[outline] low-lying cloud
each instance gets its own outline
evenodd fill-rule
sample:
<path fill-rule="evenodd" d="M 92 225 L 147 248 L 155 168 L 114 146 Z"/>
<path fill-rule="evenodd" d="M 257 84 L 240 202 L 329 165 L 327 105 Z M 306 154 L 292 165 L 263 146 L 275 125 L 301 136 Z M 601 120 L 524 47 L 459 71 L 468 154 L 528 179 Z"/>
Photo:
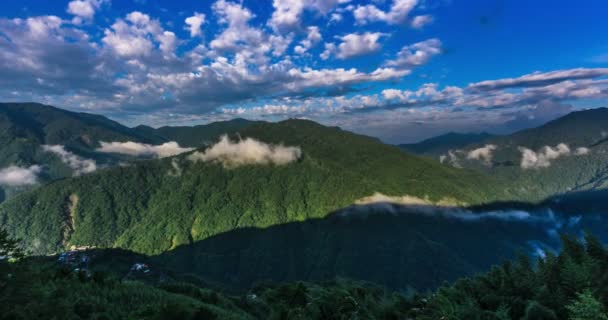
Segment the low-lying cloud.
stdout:
<path fill-rule="evenodd" d="M 489 164 L 491 163 L 493 156 L 493 151 L 497 150 L 497 145 L 489 144 L 485 146 L 477 149 L 472 150 L 467 153 L 467 159 L 484 161 L 484 163 Z"/>
<path fill-rule="evenodd" d="M 440 155 L 439 159 L 440 163 L 445 163 L 457 168 L 462 168 L 463 166 L 461 162 L 464 159 L 481 161 L 484 165 L 491 166 L 493 157 L 493 152 L 499 148 L 493 144 L 489 144 L 482 147 L 475 149 L 469 151 L 456 149 L 457 150 L 449 150 L 447 154 L 443 155 Z"/>
<path fill-rule="evenodd" d="M 163 158 L 172 156 L 193 150 L 193 148 L 186 148 L 180 147 L 178 143 L 173 141 L 158 145 L 153 145 L 129 141 L 125 142 L 100 142 L 101 147 L 97 149 L 98 152 L 107 153 L 113 153 L 129 155 L 139 157 Z"/>
<path fill-rule="evenodd" d="M 438 201 L 433 201 L 428 198 L 428 196 L 423 198 L 418 197 L 409 195 L 395 196 L 390 196 L 377 192 L 373 194 L 373 195 L 356 200 L 354 204 L 361 205 L 380 203 L 389 203 L 403 205 L 423 205 L 450 206 L 463 205 L 464 203 L 460 202 L 455 199 L 446 197 Z"/>
<path fill-rule="evenodd" d="M 573 154 L 577 156 L 585 155 L 591 152 L 589 149 L 584 147 L 578 147 L 573 153 L 569 146 L 563 142 L 554 147 L 548 146 L 543 147 L 538 151 L 536 152 L 530 149 L 523 147 L 518 148 L 522 154 L 521 163 L 521 168 L 526 169 L 533 169 L 546 168 L 551 166 L 552 161 L 562 157 L 569 156 Z"/>
<path fill-rule="evenodd" d="M 42 167 L 38 165 L 33 165 L 28 167 L 10 166 L 6 168 L 0 170 L 0 185 L 12 187 L 22 186 L 29 185 L 35 185 L 38 181 L 38 175 L 41 171 Z"/>
<path fill-rule="evenodd" d="M 97 165 L 94 160 L 82 158 L 71 152 L 66 150 L 64 146 L 60 145 L 43 145 L 42 147 L 44 151 L 56 154 L 61 160 L 64 163 L 74 170 L 74 175 L 78 175 L 85 174 L 93 172 L 97 170 Z"/>
<path fill-rule="evenodd" d="M 228 168 L 252 164 L 265 165 L 269 164 L 280 165 L 284 165 L 297 160 L 301 155 L 301 150 L 299 147 L 268 144 L 251 138 L 247 138 L 237 141 L 231 141 L 227 135 L 223 135 L 217 143 L 209 147 L 203 152 L 195 152 L 187 158 L 193 161 L 216 162 Z"/>
<path fill-rule="evenodd" d="M 337 217 L 344 219 L 355 218 L 367 218 L 372 215 L 386 214 L 396 216 L 411 216 L 426 217 L 439 220 L 432 221 L 433 225 L 440 225 L 443 220 L 450 220 L 473 224 L 480 224 L 480 227 L 485 228 L 484 223 L 492 222 L 505 223 L 501 228 L 510 228 L 521 237 L 522 243 L 526 245 L 531 253 L 542 257 L 547 249 L 552 251 L 559 249 L 560 233 L 573 233 L 580 236 L 591 224 L 596 224 L 602 217 L 598 215 L 572 214 L 556 212 L 550 207 L 537 207 L 533 209 L 523 210 L 506 207 L 499 209 L 480 211 L 476 211 L 463 207 L 455 207 L 432 205 L 421 203 L 406 205 L 392 201 L 389 197 L 388 201 L 363 204 L 356 204 L 340 210 L 336 213 Z M 519 235 L 516 230 L 526 231 Z"/>
<path fill-rule="evenodd" d="M 340 210 L 338 214 L 343 217 L 352 216 L 362 216 L 381 213 L 394 215 L 403 214 L 410 214 L 444 218 L 461 220 L 467 222 L 478 222 L 486 220 L 514 221 L 519 221 L 529 223 L 549 223 L 553 229 L 557 219 L 551 211 L 541 213 L 533 214 L 527 211 L 507 209 L 482 212 L 474 212 L 463 207 L 436 205 L 425 203 L 418 203 L 406 204 L 393 201 L 389 199 L 386 201 L 359 203 Z M 559 226 L 564 224 L 560 221 Z"/>
<path fill-rule="evenodd" d="M 442 155 L 439 157 L 440 163 L 444 163 L 452 166 L 456 168 L 461 168 L 463 167 L 460 161 L 459 155 L 465 153 L 461 150 L 449 150 L 447 155 Z"/>

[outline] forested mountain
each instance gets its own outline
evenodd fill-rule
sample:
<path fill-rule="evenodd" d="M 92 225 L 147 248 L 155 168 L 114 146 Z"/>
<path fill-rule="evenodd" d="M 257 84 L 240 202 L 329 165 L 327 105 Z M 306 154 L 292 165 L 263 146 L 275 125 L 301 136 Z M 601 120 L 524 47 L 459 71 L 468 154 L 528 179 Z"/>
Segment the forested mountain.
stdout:
<path fill-rule="evenodd" d="M 457 167 L 469 168 L 484 172 L 501 180 L 510 181 L 508 192 L 519 199 L 535 201 L 557 194 L 573 191 L 602 189 L 608 186 L 608 144 L 606 139 L 608 135 L 608 109 L 600 108 L 571 113 L 537 128 L 524 130 L 510 135 L 491 137 L 466 146 L 456 143 L 446 152 L 422 151 L 421 154 L 430 154 L 445 164 Z"/>
<path fill-rule="evenodd" d="M 62 161 L 58 155 L 43 149 L 43 145 L 57 145 L 63 147 L 67 151 L 86 159 L 93 159 L 101 163 L 111 163 L 109 155 L 94 152 L 100 141 L 132 141 L 146 143 L 157 143 L 161 141 L 149 138 L 104 117 L 91 114 L 70 112 L 49 106 L 33 103 L 0 103 L 0 170 L 13 166 L 35 169 L 41 182 L 73 175 L 73 169 Z M 32 183 L 22 186 L 8 184 L 0 185 L 0 202 L 5 197 L 30 188 Z"/>
<path fill-rule="evenodd" d="M 102 116 L 92 114 L 72 112 L 45 105 L 34 103 L 0 103 L 0 170 L 17 167 L 22 170 L 22 174 L 30 172 L 40 184 L 62 178 L 93 171 L 98 168 L 116 165 L 122 162 L 137 159 L 133 155 L 103 152 L 97 152 L 101 142 L 125 142 L 142 144 L 137 147 L 155 146 L 170 142 L 176 142 L 183 147 L 199 147 L 226 133 L 234 132 L 251 124 L 252 122 L 240 119 L 190 127 L 164 127 L 157 129 L 144 126 L 129 128 Z M 0 202 L 9 197 L 32 188 L 34 183 L 21 184 L 0 182 Z"/>
<path fill-rule="evenodd" d="M 445 167 L 433 161 L 405 154 L 395 147 L 382 144 L 378 140 L 303 120 L 290 120 L 278 123 L 259 123 L 240 131 L 241 138 L 250 137 L 258 139 L 246 143 L 242 151 L 249 157 L 249 143 L 258 143 L 263 150 L 275 150 L 280 158 L 285 155 L 276 150 L 280 144 L 298 149 L 302 155 L 295 161 L 283 164 L 261 163 L 230 167 L 221 163 L 192 160 L 192 154 L 184 154 L 179 157 L 139 162 L 130 166 L 105 169 L 89 175 L 57 181 L 6 202 L 0 206 L 0 220 L 13 234 L 23 238 L 37 254 L 54 252 L 73 245 L 118 246 L 144 253 L 158 253 L 240 227 L 266 227 L 277 224 L 323 217 L 329 213 L 377 193 L 399 197 L 406 195 L 419 198 L 415 201 L 439 202 L 447 204 L 482 203 L 497 197 L 501 189 L 495 181 L 470 171 Z M 238 152 L 227 156 L 240 156 Z"/>
<path fill-rule="evenodd" d="M 131 265 L 143 261 L 163 270 L 160 276 L 164 282 L 118 283 L 104 277 L 61 271 L 43 277 L 53 266 L 43 257 L 37 265 L 50 269 L 24 271 L 23 277 L 40 277 L 38 289 L 26 286 L 14 295 L 48 295 L 58 285 L 83 294 L 96 290 L 98 297 L 90 305 L 116 303 L 114 293 L 138 306 L 134 314 L 121 307 L 119 315 L 142 316 L 180 310 L 190 317 L 250 318 L 270 317 L 271 311 L 288 314 L 319 314 L 320 309 L 342 304 L 329 296 L 353 299 L 364 313 L 433 319 L 453 314 L 501 319 L 505 312 L 521 318 L 532 312 L 565 312 L 540 292 L 527 293 L 525 301 L 504 300 L 488 302 L 477 299 L 479 293 L 462 289 L 462 281 L 423 301 L 349 281 L 322 283 L 339 277 L 367 281 L 402 292 L 433 290 L 445 283 L 486 270 L 517 255 L 551 257 L 560 250 L 559 233 L 581 236 L 584 230 L 592 231 L 601 241 L 608 242 L 604 213 L 608 211 L 601 169 L 608 151 L 603 134 L 605 110 L 575 113 L 541 127 L 507 136 L 496 136 L 446 152 L 441 163 L 427 157 L 416 156 L 372 138 L 305 120 L 288 120 L 276 123 L 254 122 L 241 119 L 194 127 L 126 128 L 102 117 L 61 112 L 52 107 L 7 106 L 5 138 L 20 157 L 9 164 L 49 166 L 40 176 L 67 164 L 42 146 L 61 145 L 83 159 L 113 162 L 134 159 L 119 166 L 108 165 L 75 177 L 69 169 L 40 181 L 54 181 L 15 196 L 0 204 L 0 224 L 13 236 L 19 237 L 34 256 L 63 252 L 74 246 L 93 246 L 101 262 L 99 269 L 125 275 Z M 146 145 L 148 149 L 173 140 L 183 147 L 180 154 L 146 159 L 98 151 L 100 143 L 105 140 Z M 263 300 L 257 304 L 196 286 L 243 291 L 264 280 L 276 282 L 310 281 L 302 284 L 266 285 L 251 290 Z M 449 136 L 429 141 L 426 155 L 443 149 L 447 142 L 460 146 L 468 139 L 475 140 L 481 136 Z M 301 308 L 273 302 L 305 290 Z M 544 269 L 527 269 L 526 276 L 542 285 Z M 149 293 L 141 300 L 124 298 L 148 287 Z M 583 126 L 596 133 L 579 134 L 569 129 Z M 464 280 L 477 291 L 485 280 Z M 47 122 L 37 121 L 35 114 L 48 111 Z M 577 293 L 568 291 L 563 300 L 571 304 Z M 160 310 L 154 304 L 166 304 L 172 307 Z M 39 157 L 26 158 L 27 149 Z M 29 126 L 15 120 L 27 118 Z M 563 268 L 555 259 L 553 268 Z"/>
<path fill-rule="evenodd" d="M 486 270 L 492 266 L 514 258 L 517 252 L 531 257 L 560 251 L 558 233 L 580 235 L 586 230 L 595 233 L 603 242 L 608 242 L 607 221 L 603 216 L 607 208 L 595 208 L 599 211 L 585 211 L 586 205 L 578 199 L 563 198 L 549 200 L 543 205 L 517 209 L 507 206 L 485 209 L 445 208 L 429 206 L 403 206 L 384 204 L 351 207 L 321 219 L 315 219 L 263 228 L 240 228 L 197 242 L 181 246 L 152 258 L 157 263 L 179 272 L 196 274 L 206 281 L 214 281 L 231 288 L 246 288 L 260 280 L 285 281 L 313 281 L 328 280 L 340 277 L 369 281 L 400 291 L 407 291 L 409 287 L 422 291 L 436 288 L 445 282 Z M 608 196 L 605 192 L 595 200 Z"/>

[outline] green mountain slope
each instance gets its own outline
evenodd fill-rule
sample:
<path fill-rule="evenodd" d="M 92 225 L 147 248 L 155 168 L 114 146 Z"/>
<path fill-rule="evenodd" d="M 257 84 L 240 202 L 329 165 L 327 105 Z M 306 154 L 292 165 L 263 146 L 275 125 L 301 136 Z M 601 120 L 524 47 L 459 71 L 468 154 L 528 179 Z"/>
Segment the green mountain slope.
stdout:
<path fill-rule="evenodd" d="M 37 174 L 40 184 L 73 175 L 75 170 L 62 161 L 58 155 L 44 150 L 42 145 L 61 145 L 67 151 L 84 159 L 94 160 L 98 166 L 112 166 L 121 162 L 137 160 L 136 157 L 112 153 L 102 153 L 96 151 L 101 142 L 132 142 L 156 145 L 175 140 L 183 147 L 189 146 L 199 147 L 223 134 L 237 131 L 255 122 L 239 119 L 190 127 L 165 127 L 157 129 L 145 126 L 130 128 L 99 115 L 71 112 L 50 106 L 34 103 L 0 103 L 0 170 L 12 166 L 27 167 L 38 164 L 41 168 Z M 31 185 L 19 186 L 0 185 L 0 202 L 21 192 L 31 189 Z"/>
<path fill-rule="evenodd" d="M 150 143 L 157 143 L 162 141 L 152 139 L 118 123 L 101 116 L 84 113 L 76 113 L 49 106 L 33 103 L 0 103 L 0 139 L 3 143 L 3 148 L 8 143 L 18 143 L 33 142 L 39 144 L 62 144 L 77 150 L 89 150 L 98 146 L 98 141 L 132 141 Z"/>
<path fill-rule="evenodd" d="M 107 154 L 101 154 L 94 152 L 100 141 L 132 141 L 146 143 L 157 143 L 159 140 L 149 138 L 131 129 L 121 125 L 104 117 L 91 114 L 70 112 L 49 106 L 33 103 L 0 103 L 0 169 L 11 166 L 27 167 L 33 165 L 41 165 L 44 169 L 39 178 L 43 182 L 73 175 L 73 170 L 59 159 L 57 155 L 44 151 L 41 145 L 62 145 L 69 151 L 86 159 L 94 159 L 101 164 L 112 162 L 112 156 Z M 9 196 L 30 188 L 27 187 L 14 187 L 0 186 L 4 190 L 0 192 Z"/>
<path fill-rule="evenodd" d="M 594 233 L 603 243 L 608 243 L 608 221 L 603 215 L 608 209 L 602 200 L 608 196 L 608 190 L 572 194 L 551 198 L 538 205 L 510 203 L 500 203 L 474 208 L 439 208 L 428 206 L 401 206 L 385 204 L 352 207 L 321 219 L 315 219 L 263 228 L 240 228 L 180 247 L 150 258 L 154 263 L 182 273 L 198 275 L 206 282 L 229 288 L 244 289 L 261 280 L 280 281 L 319 281 L 342 277 L 373 282 L 400 291 L 406 291 L 412 287 L 420 291 L 430 290 L 461 277 L 487 270 L 492 266 L 514 258 L 517 253 L 533 256 L 559 251 L 559 234 L 581 235 L 584 231 Z"/>
<path fill-rule="evenodd" d="M 509 181 L 508 193 L 521 200 L 537 201 L 553 195 L 567 192 L 600 189 L 608 187 L 608 145 L 606 138 L 608 134 L 608 109 L 601 108 L 574 112 L 537 128 L 524 130 L 510 135 L 493 137 L 465 146 L 456 143 L 446 152 L 430 153 L 435 157 L 452 166 L 469 168 L 487 173 L 500 180 Z M 492 145 L 495 149 L 491 151 L 491 159 L 471 157 L 471 152 Z M 567 145 L 567 152 L 560 153 L 558 147 L 563 149 Z M 527 161 L 524 161 L 524 152 L 527 148 Z"/>
<path fill-rule="evenodd" d="M 13 234 L 25 239 L 35 253 L 46 253 L 60 250 L 71 245 L 91 245 L 103 247 L 121 247 L 144 253 L 155 254 L 189 243 L 241 227 L 264 227 L 325 216 L 331 212 L 377 192 L 391 196 L 407 195 L 434 201 L 457 203 L 483 203 L 499 196 L 501 188 L 495 181 L 473 172 L 443 166 L 433 161 L 405 154 L 395 147 L 382 144 L 378 140 L 302 120 L 289 120 L 278 123 L 261 123 L 248 127 L 240 132 L 241 137 L 254 137 L 262 141 L 300 147 L 303 155 L 298 161 L 283 165 L 247 165 L 228 169 L 217 163 L 209 162 L 192 162 L 183 155 L 175 158 L 140 162 L 132 166 L 103 169 L 94 174 L 57 181 L 6 202 L 0 206 L 0 221 Z"/>

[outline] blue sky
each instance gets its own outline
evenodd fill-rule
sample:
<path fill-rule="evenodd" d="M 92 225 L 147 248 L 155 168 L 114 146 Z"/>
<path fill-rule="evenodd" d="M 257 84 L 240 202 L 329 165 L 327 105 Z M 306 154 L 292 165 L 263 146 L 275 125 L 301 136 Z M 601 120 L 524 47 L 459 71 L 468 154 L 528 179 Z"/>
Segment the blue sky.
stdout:
<path fill-rule="evenodd" d="M 280 0 L 208 1 L 98 0 L 55 1 L 25 0 L 0 2 L 0 101 L 37 101 L 72 110 L 103 114 L 128 125 L 188 125 L 240 117 L 273 121 L 294 117 L 306 118 L 379 137 L 388 142 L 410 142 L 451 131 L 466 132 L 486 131 L 505 133 L 540 124 L 577 109 L 608 106 L 608 20 L 605 16 L 608 6 L 603 0 L 588 0 L 582 4 L 570 1 L 474 0 Z"/>

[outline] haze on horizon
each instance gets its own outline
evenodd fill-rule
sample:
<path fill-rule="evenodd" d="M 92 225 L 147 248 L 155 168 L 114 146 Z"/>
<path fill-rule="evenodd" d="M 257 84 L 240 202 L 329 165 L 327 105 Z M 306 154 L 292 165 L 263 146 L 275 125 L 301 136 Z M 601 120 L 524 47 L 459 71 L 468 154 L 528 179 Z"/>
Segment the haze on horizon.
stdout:
<path fill-rule="evenodd" d="M 25 0 L 0 4 L 0 102 L 34 101 L 72 110 L 101 114 L 128 125 L 189 125 L 239 117 L 274 121 L 290 118 L 304 118 L 379 137 L 389 143 L 411 142 L 450 131 L 506 133 L 538 125 L 575 110 L 608 106 L 604 102 L 608 93 L 608 22 L 605 18 L 605 3 L 600 0 L 587 1 L 585 5 L 564 1 L 541 1 L 423 0 L 294 0 L 284 1 L 228 0 L 183 2 L 142 0 L 95 0 L 55 1 Z"/>

